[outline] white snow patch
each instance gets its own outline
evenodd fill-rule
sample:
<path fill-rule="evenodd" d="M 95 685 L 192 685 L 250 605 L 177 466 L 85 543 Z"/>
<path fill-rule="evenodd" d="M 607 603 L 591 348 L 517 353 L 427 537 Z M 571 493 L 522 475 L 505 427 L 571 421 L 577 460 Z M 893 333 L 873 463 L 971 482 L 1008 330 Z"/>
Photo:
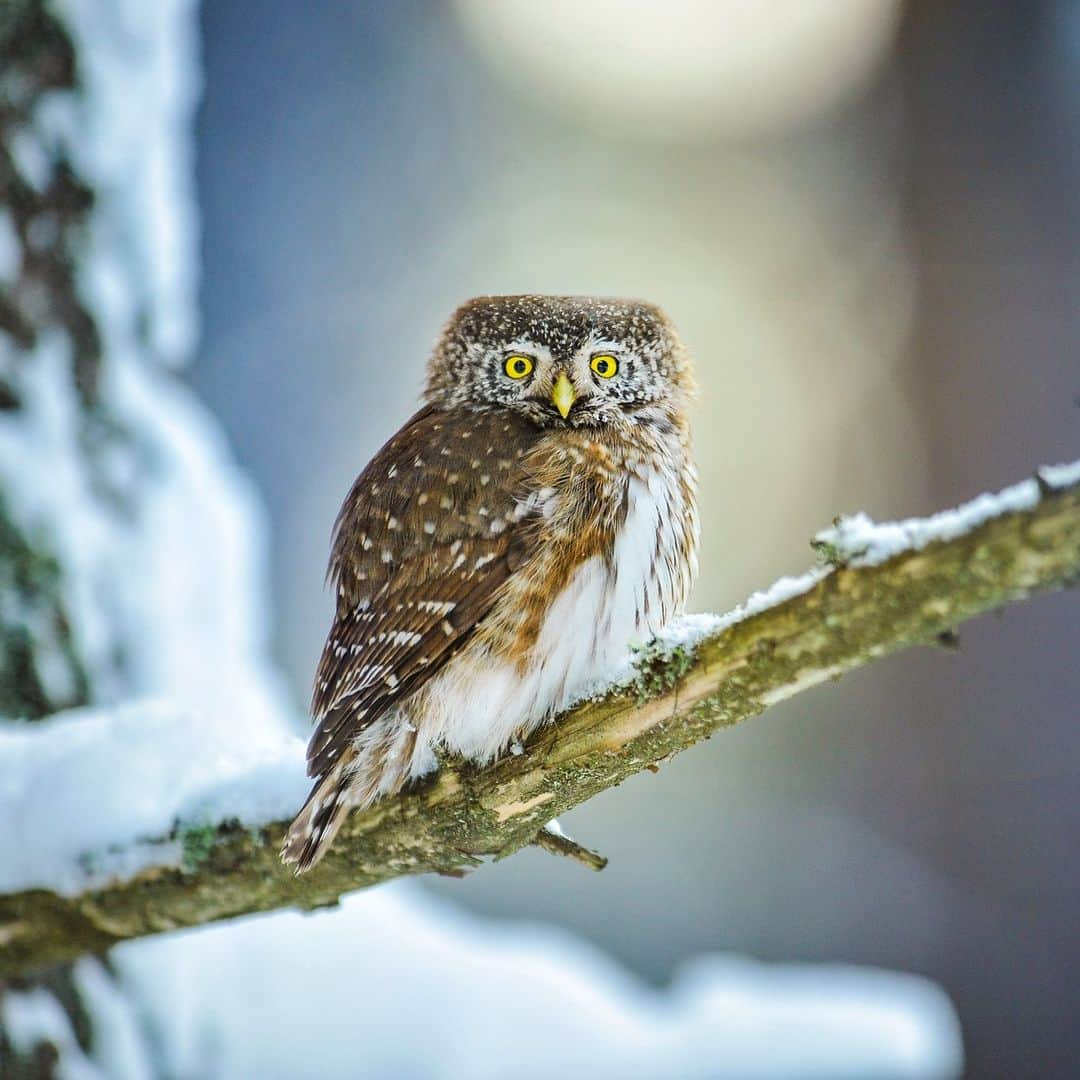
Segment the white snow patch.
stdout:
<path fill-rule="evenodd" d="M 836 525 L 817 534 L 816 541 L 832 546 L 841 560 L 852 566 L 870 566 L 877 565 L 903 552 L 920 550 L 934 542 L 950 540 L 972 531 L 991 519 L 1010 513 L 1031 509 L 1038 504 L 1042 496 L 1039 482 L 1033 477 L 994 494 L 985 493 L 957 508 L 940 512 L 927 518 L 914 518 L 896 522 L 876 523 L 864 513 L 841 518 Z M 1073 463 L 1041 467 L 1038 472 L 1043 484 L 1053 489 L 1063 489 L 1080 483 L 1080 460 Z"/>
<path fill-rule="evenodd" d="M 77 445 L 75 409 L 62 346 L 55 340 L 40 347 L 23 388 L 27 406 L 0 425 L 0 472 L 11 509 L 32 529 L 44 530 L 61 562 L 72 631 L 103 705 L 30 725 L 0 725 L 0 820 L 15 825 L 0 830 L 0 884 L 10 889 L 37 886 L 76 892 L 90 881 L 130 875 L 149 863 L 175 861 L 178 849 L 124 843 L 167 835 L 175 818 L 191 821 L 236 817 L 247 823 L 284 816 L 302 802 L 306 787 L 302 742 L 292 733 L 296 725 L 277 676 L 265 658 L 262 518 L 250 486 L 234 467 L 216 426 L 188 392 L 166 376 L 135 365 L 117 365 L 105 381 L 118 416 L 145 437 L 141 448 L 149 457 L 134 517 L 117 516 L 94 492 Z M 113 662 L 117 649 L 125 656 L 122 669 Z"/>
<path fill-rule="evenodd" d="M 62 1080 L 98 1080 L 102 1074 L 87 1058 L 79 1046 L 67 1015 L 55 997 L 42 987 L 27 991 L 8 990 L 0 996 L 0 1027 L 8 1037 L 15 1052 L 21 1055 L 28 1055 L 39 1042 L 47 1041 L 53 1044 L 58 1052 L 59 1066 L 57 1074 Z"/>
<path fill-rule="evenodd" d="M 108 879 L 125 878 L 146 866 L 176 863 L 180 846 L 151 843 L 168 834 L 176 822 L 196 824 L 233 819 L 252 825 L 285 817 L 301 804 L 307 791 L 303 740 L 276 727 L 259 714 L 220 716 L 216 712 L 187 710 L 168 702 L 143 701 L 109 709 L 75 709 L 34 724 L 0 727 L 0 844 L 0 893 L 41 886 L 71 895 Z"/>
<path fill-rule="evenodd" d="M 722 615 L 686 615 L 672 622 L 657 638 L 659 644 L 668 648 L 682 647 L 690 652 L 699 645 L 702 640 L 763 611 L 780 605 L 790 599 L 808 591 L 828 574 L 825 568 L 815 568 L 797 576 L 784 576 L 765 589 L 754 592 L 734 609 Z"/>
<path fill-rule="evenodd" d="M 91 1005 L 93 1026 L 92 1059 L 102 1078 L 150 1079 L 162 1075 L 155 1068 L 152 1045 L 145 1037 L 145 1021 L 139 1005 L 123 984 L 111 976 L 95 958 L 83 958 L 75 963 L 73 973 L 74 984 L 83 1001 Z"/>
<path fill-rule="evenodd" d="M 77 170 L 108 197 L 99 201 L 91 218 L 91 242 L 96 255 L 81 267 L 81 283 L 98 317 L 110 313 L 101 329 L 108 354 L 134 340 L 135 320 L 145 324 L 152 356 L 173 364 L 187 359 L 196 341 L 197 229 L 193 174 L 193 144 L 189 126 L 201 85 L 197 62 L 197 0 L 121 0 L 103 5 L 99 0 L 57 0 L 79 54 L 82 93 L 76 104 L 68 101 L 43 119 L 47 135 L 64 139 Z"/>
<path fill-rule="evenodd" d="M 121 946 L 111 954 L 122 983 L 134 989 L 158 1042 L 167 1075 L 377 1077 L 690 1077 L 950 1077 L 961 1073 L 962 1051 L 956 1016 L 942 991 L 918 977 L 849 968 L 777 967 L 729 957 L 709 957 L 696 962 L 667 990 L 651 990 L 598 951 L 556 930 L 528 925 L 506 926 L 475 919 L 403 883 L 348 897 L 337 911 L 307 916 L 287 912 Z"/>
<path fill-rule="evenodd" d="M 69 1020 L 46 990 L 10 991 L 0 999 L 0 1019 L 16 1050 L 28 1053 L 39 1040 L 51 1040 L 60 1051 L 60 1076 L 74 1080 L 143 1080 L 158 1075 L 285 1078 L 297 1076 L 470 1078 L 576 1076 L 603 1078 L 781 1077 L 940 1078 L 959 1076 L 964 1062 L 957 1016 L 943 992 L 923 978 L 857 968 L 766 965 L 731 956 L 707 956 L 693 962 L 663 991 L 643 984 L 597 950 L 564 933 L 536 925 L 495 923 L 469 916 L 405 882 L 348 897 L 337 910 L 306 916 L 291 911 L 120 945 L 110 953 L 115 977 L 90 958 L 77 962 L 74 979 L 94 1029 L 89 1058 L 77 1045 Z"/>
<path fill-rule="evenodd" d="M 932 542 L 952 539 L 971 531 L 994 517 L 1035 507 L 1042 497 L 1039 483 L 1053 490 L 1061 490 L 1080 484 L 1080 461 L 1039 468 L 1037 477 L 1013 485 L 996 494 L 983 494 L 955 509 L 943 511 L 932 516 L 878 524 L 862 512 L 839 519 L 835 525 L 816 534 L 815 542 L 829 545 L 847 566 L 873 566 L 908 550 L 920 550 Z M 676 617 L 645 646 L 649 654 L 662 656 L 678 648 L 692 654 L 702 641 L 735 624 L 807 592 L 833 571 L 828 567 L 815 567 L 800 575 L 782 577 L 725 614 L 689 614 Z M 572 704 L 600 698 L 609 692 L 633 684 L 637 676 L 635 665 L 641 654 L 631 651 L 603 679 L 589 684 L 576 696 Z"/>
<path fill-rule="evenodd" d="M 601 698 L 611 691 L 632 685 L 638 677 L 637 665 L 642 658 L 643 651 L 649 656 L 664 656 L 679 648 L 691 655 L 704 640 L 733 625 L 809 590 L 830 572 L 825 568 L 814 568 L 801 575 L 782 577 L 766 589 L 755 592 L 742 603 L 725 614 L 697 613 L 677 616 L 649 642 L 625 655 L 603 679 L 587 684 L 575 697 L 570 705 Z"/>
<path fill-rule="evenodd" d="M 1080 484 L 1080 460 L 1069 463 L 1062 463 L 1055 465 L 1045 465 L 1036 470 L 1043 483 L 1055 490 L 1062 490 Z"/>

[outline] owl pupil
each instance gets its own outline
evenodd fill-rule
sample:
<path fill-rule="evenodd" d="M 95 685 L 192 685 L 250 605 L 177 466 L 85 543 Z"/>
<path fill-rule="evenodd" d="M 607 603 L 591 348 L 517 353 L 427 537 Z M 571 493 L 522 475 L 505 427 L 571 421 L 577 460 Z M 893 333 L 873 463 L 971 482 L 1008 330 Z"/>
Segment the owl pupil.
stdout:
<path fill-rule="evenodd" d="M 517 360 L 514 364 L 514 370 L 516 374 L 523 375 L 525 372 L 525 363 L 521 360 Z"/>

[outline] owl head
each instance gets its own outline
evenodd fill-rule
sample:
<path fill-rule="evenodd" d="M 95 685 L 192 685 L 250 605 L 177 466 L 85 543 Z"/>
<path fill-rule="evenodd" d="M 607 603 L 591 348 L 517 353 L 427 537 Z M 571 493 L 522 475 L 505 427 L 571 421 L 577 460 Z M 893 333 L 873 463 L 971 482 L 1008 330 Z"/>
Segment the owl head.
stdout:
<path fill-rule="evenodd" d="M 600 298 L 524 295 L 480 297 L 467 302 L 455 312 L 441 334 L 429 363 L 426 399 L 429 403 L 480 411 L 511 410 L 541 427 L 583 427 L 668 421 L 680 415 L 694 385 L 689 360 L 674 328 L 660 308 L 642 301 Z"/>

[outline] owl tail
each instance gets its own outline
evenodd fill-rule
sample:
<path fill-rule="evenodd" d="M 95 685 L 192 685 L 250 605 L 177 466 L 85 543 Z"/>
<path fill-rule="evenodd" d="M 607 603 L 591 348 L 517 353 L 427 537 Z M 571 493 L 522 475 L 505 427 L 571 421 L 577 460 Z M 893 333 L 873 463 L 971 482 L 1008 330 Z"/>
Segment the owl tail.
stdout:
<path fill-rule="evenodd" d="M 331 844 L 353 804 L 349 798 L 348 767 L 356 755 L 350 755 L 348 759 L 339 761 L 313 788 L 304 805 L 290 826 L 282 846 L 281 857 L 285 864 L 295 865 L 297 874 L 304 873 L 319 862 Z"/>
<path fill-rule="evenodd" d="M 416 728 L 409 724 L 400 722 L 394 717 L 381 719 L 364 731 L 361 737 L 316 784 L 287 832 L 281 851 L 282 862 L 295 866 L 298 875 L 307 871 L 317 864 L 326 853 L 351 809 L 370 806 L 377 799 L 398 793 L 409 778 L 417 748 Z"/>

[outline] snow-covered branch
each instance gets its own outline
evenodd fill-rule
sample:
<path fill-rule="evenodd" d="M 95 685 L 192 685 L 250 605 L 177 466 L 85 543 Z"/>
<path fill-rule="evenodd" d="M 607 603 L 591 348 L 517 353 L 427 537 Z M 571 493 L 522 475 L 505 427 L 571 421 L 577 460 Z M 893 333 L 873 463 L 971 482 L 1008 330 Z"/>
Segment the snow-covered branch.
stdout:
<path fill-rule="evenodd" d="M 54 791 L 80 782 L 64 772 L 93 759 L 97 738 L 113 757 L 125 744 L 114 729 L 126 719 L 115 711 L 97 728 L 84 716 L 78 720 L 79 744 L 71 748 L 72 723 L 60 717 L 5 737 L 25 741 L 24 789 L 0 793 L 0 812 L 10 824 L 21 810 L 26 833 L 6 852 L 0 885 L 0 976 L 52 963 L 147 934 L 280 907 L 325 907 L 352 890 L 411 873 L 462 874 L 488 856 L 503 857 L 530 843 L 552 817 L 779 701 L 899 649 L 939 641 L 963 621 L 1043 591 L 1080 582 L 1080 464 L 1041 469 L 1034 479 L 929 518 L 874 526 L 864 515 L 841 520 L 813 540 L 823 565 L 799 578 L 784 579 L 726 616 L 689 616 L 627 661 L 610 683 L 533 737 L 523 751 L 486 769 L 449 761 L 429 783 L 350 819 L 325 863 L 300 880 L 277 862 L 286 813 L 303 789 L 300 740 L 281 742 L 239 762 L 213 743 L 183 742 L 184 719 L 164 709 L 128 718 L 141 734 L 132 762 L 112 761 L 116 777 L 130 768 L 170 773 L 179 801 L 178 824 L 156 833 L 132 806 L 126 841 L 115 830 L 109 843 L 96 849 L 55 851 L 18 861 L 18 850 L 33 846 L 35 763 L 48 772 Z M 196 736 L 204 740 L 230 722 L 225 716 Z"/>

